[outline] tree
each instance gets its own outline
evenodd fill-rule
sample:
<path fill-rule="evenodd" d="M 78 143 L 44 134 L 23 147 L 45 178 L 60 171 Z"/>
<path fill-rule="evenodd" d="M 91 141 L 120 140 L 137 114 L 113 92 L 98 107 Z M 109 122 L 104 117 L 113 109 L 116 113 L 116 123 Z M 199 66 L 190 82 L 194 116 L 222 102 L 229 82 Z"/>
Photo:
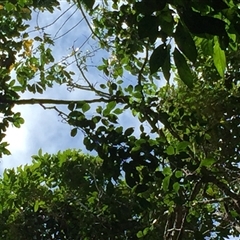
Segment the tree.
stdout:
<path fill-rule="evenodd" d="M 215 236 L 219 239 L 232 235 L 239 236 L 239 175 L 238 171 L 239 127 L 238 105 L 239 99 L 238 67 L 239 51 L 239 11 L 237 1 L 201 1 L 167 1 L 143 0 L 138 2 L 134 1 L 105 1 L 101 7 L 94 5 L 94 1 L 77 1 L 78 6 L 91 30 L 93 36 L 99 43 L 101 48 L 109 52 L 110 58 L 103 58 L 103 63 L 98 68 L 108 80 L 97 84 L 87 77 L 88 59 L 77 52 L 74 55 L 77 67 L 87 85 L 80 85 L 72 80 L 66 67 L 56 70 L 51 50 L 45 48 L 45 43 L 51 43 L 51 37 L 41 39 L 39 47 L 41 62 L 37 61 L 37 56 L 28 56 L 26 62 L 16 67 L 21 91 L 42 91 L 54 82 L 67 85 L 75 89 L 90 91 L 98 96 L 92 99 L 73 101 L 46 99 L 35 99 L 3 98 L 4 107 L 15 104 L 68 104 L 69 113 L 61 111 L 55 106 L 54 108 L 72 128 L 71 135 L 75 136 L 80 129 L 85 134 L 84 143 L 89 151 L 95 150 L 103 161 L 101 169 L 105 179 L 106 189 L 117 188 L 123 172 L 126 183 L 132 189 L 131 193 L 141 208 L 136 216 L 145 216 L 145 211 L 151 215 L 150 220 L 136 226 L 136 230 L 131 231 L 130 236 L 152 238 L 159 236 L 165 239 L 202 239 Z M 138 121 L 138 126 L 126 129 L 118 124 L 118 119 L 126 112 L 131 113 Z M 35 70 L 29 72 L 35 65 L 39 68 L 41 82 L 31 85 L 26 82 L 26 74 L 21 79 L 21 73 L 27 69 L 29 79 L 35 75 Z M 126 72 L 130 72 L 135 81 L 130 84 L 125 80 Z M 97 112 L 90 118 L 86 113 L 92 108 Z M 43 66 L 53 62 L 52 68 L 46 72 Z M 93 29 L 85 12 L 90 14 L 94 27 Z M 165 86 L 159 83 L 164 77 L 166 81 Z M 135 129 L 139 127 L 139 135 Z"/>
<path fill-rule="evenodd" d="M 5 170 L 0 183 L 1 189 L 1 199 L 2 203 L 0 223 L 2 239 L 45 239 L 135 239 L 137 234 L 139 235 L 145 226 L 150 226 L 145 228 L 144 233 L 151 231 L 151 225 L 154 217 L 144 205 L 144 201 L 140 204 L 141 198 L 135 195 L 122 179 L 110 184 L 108 180 L 101 171 L 102 164 L 102 160 L 96 157 L 92 157 L 75 150 L 67 150 L 54 155 L 44 154 L 40 150 L 38 155 L 33 156 L 33 164 L 29 166 L 19 167 L 15 170 L 11 169 Z M 152 239 L 157 235 L 153 233 Z"/>

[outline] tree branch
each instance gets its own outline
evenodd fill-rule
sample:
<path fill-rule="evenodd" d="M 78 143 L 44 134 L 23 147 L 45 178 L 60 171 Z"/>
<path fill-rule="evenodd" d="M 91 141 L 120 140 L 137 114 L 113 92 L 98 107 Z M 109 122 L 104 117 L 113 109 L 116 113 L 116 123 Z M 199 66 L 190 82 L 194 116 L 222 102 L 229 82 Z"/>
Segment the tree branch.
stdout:
<path fill-rule="evenodd" d="M 78 103 L 82 101 L 88 103 L 92 103 L 103 102 L 107 103 L 112 101 L 116 101 L 119 103 L 125 103 L 123 98 L 111 98 L 107 99 L 105 98 L 101 98 L 86 100 L 68 100 L 50 99 L 42 99 L 33 98 L 29 99 L 21 99 L 17 100 L 3 99 L 0 100 L 0 104 L 6 104 L 25 105 L 33 105 L 38 104 L 42 105 L 44 104 L 63 105 L 67 105 L 71 103 Z"/>

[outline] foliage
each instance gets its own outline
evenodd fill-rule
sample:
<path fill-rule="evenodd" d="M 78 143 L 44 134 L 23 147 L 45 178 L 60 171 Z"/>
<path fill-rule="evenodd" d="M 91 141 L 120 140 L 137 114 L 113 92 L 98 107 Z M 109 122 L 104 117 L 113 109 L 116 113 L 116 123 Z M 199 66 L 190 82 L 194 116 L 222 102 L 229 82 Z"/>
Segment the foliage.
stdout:
<path fill-rule="evenodd" d="M 65 66 L 56 67 L 55 60 L 46 44 L 54 43 L 49 35 L 44 34 L 43 38 L 35 37 L 34 41 L 39 42 L 36 52 L 31 54 L 31 39 L 22 40 L 16 52 L 23 51 L 24 61 L 13 65 L 18 81 L 10 81 L 9 69 L 5 68 L 3 76 L 7 78 L 2 89 L 5 91 L 2 98 L 3 113 L 14 115 L 9 109 L 15 104 L 67 104 L 69 112 L 63 112 L 53 107 L 72 128 L 71 135 L 75 136 L 80 129 L 84 134 L 84 143 L 88 151 L 95 151 L 102 160 L 100 172 L 80 189 L 82 179 L 77 177 L 85 169 L 76 168 L 80 163 L 62 168 L 58 164 L 61 153 L 56 156 L 47 155 L 35 157 L 34 165 L 16 173 L 12 171 L 6 172 L 2 184 L 12 176 L 18 192 L 20 188 L 17 182 L 28 170 L 32 173 L 25 179 L 33 181 L 36 191 L 40 191 L 41 200 L 29 200 L 30 204 L 26 208 L 27 213 L 35 219 L 38 214 L 47 219 L 54 219 L 56 225 L 52 228 L 40 224 L 33 234 L 64 234 L 69 239 L 85 236 L 90 239 L 98 239 L 103 236 L 126 238 L 126 234 L 131 239 L 139 238 L 154 239 L 158 238 L 175 240 L 215 238 L 222 239 L 230 235 L 239 236 L 239 218 L 240 214 L 239 197 L 239 91 L 239 7 L 237 1 L 211 1 L 181 0 L 103 1 L 102 5 L 96 5 L 94 1 L 81 0 L 76 3 L 100 47 L 108 52 L 111 56 L 102 58 L 102 64 L 96 67 L 108 80 L 98 83 L 88 79 L 88 58 L 80 53 L 73 53 L 78 70 L 87 85 L 80 85 L 72 79 L 72 73 L 67 71 Z M 89 91 L 98 97 L 73 101 L 45 99 L 19 100 L 18 91 L 43 92 L 48 87 L 52 87 L 53 83 L 65 84 L 72 89 Z M 13 199 L 6 195 L 10 202 L 3 209 L 5 218 L 11 217 L 9 226 L 15 228 L 21 214 L 13 209 Z M 133 116 L 137 125 L 125 128 L 119 124 L 119 120 L 128 114 Z M 68 233 L 62 227 L 62 220 L 66 225 L 66 212 L 60 211 L 73 203 L 73 214 L 69 218 Z M 50 173 L 42 166 L 35 169 L 37 163 L 51 164 L 52 159 L 56 159 Z M 19 125 L 23 122 L 18 113 L 16 118 L 6 119 Z M 84 219 L 82 227 L 72 229 L 79 217 Z M 31 85 L 30 81 L 39 72 L 40 81 Z M 98 224 L 95 231 L 88 228 L 89 222 Z M 40 171 L 35 180 L 30 179 L 34 171 Z M 66 152 L 63 156 L 75 156 L 76 152 Z M 127 73 L 131 74 L 131 83 L 125 79 Z M 99 199 L 98 183 L 103 190 Z M 88 12 L 93 22 L 93 29 L 86 12 Z M 79 199 L 85 202 L 86 209 L 80 204 Z M 122 201 L 127 209 L 121 212 Z M 0 10 L 8 11 L 8 4 Z M 94 198 L 89 203 L 88 193 Z M 49 176 L 50 188 L 46 186 Z M 95 112 L 92 116 L 88 114 L 91 110 Z M 111 230 L 105 233 L 105 227 Z M 13 7 L 14 14 L 19 14 Z M 114 195 L 114 202 L 109 202 Z M 10 207 L 10 213 L 5 212 Z M 66 170 L 69 175 L 65 178 Z M 11 33 L 8 38 L 13 39 Z M 71 201 L 67 201 L 69 194 Z"/>
<path fill-rule="evenodd" d="M 113 183 L 109 183 L 107 178 L 103 175 L 101 170 L 102 164 L 102 159 L 92 157 L 75 150 L 67 150 L 54 155 L 44 154 L 40 150 L 38 155 L 33 156 L 33 164 L 29 166 L 19 167 L 15 170 L 11 169 L 5 170 L 0 183 L 1 193 L 1 213 L 0 222 L 2 239 L 110 239 L 134 239 L 137 233 L 143 229 L 145 233 L 151 231 L 153 218 L 155 214 L 146 208 L 146 204 L 141 197 L 136 196 L 130 188 L 121 180 Z"/>
<path fill-rule="evenodd" d="M 45 43 L 51 43 L 47 35 L 42 38 L 38 36 L 33 39 L 29 38 L 29 31 L 27 21 L 31 19 L 32 11 L 37 9 L 46 10 L 53 12 L 54 6 L 58 6 L 58 1 L 26 1 L 5 1 L 0 4 L 0 20 L 1 24 L 0 43 L 1 52 L 0 57 L 1 74 L 0 97 L 1 104 L 0 109 L 2 119 L 0 127 L 1 131 L 0 138 L 1 143 L 0 146 L 0 157 L 3 154 L 10 154 L 6 147 L 9 144 L 1 141 L 4 139 L 6 130 L 11 123 L 16 127 L 21 127 L 19 126 L 25 122 L 18 111 L 16 114 L 12 109 L 14 105 L 14 101 L 18 100 L 20 96 L 19 93 L 27 91 L 35 93 L 37 92 L 42 93 L 44 89 L 52 83 L 46 82 L 44 72 L 44 66 L 53 60 L 50 49 L 45 49 Z M 33 41 L 35 40 L 41 43 L 36 50 L 40 55 L 40 59 L 37 59 L 33 54 Z M 37 73 L 37 68 L 42 72 L 40 81 L 31 85 L 30 81 Z"/>

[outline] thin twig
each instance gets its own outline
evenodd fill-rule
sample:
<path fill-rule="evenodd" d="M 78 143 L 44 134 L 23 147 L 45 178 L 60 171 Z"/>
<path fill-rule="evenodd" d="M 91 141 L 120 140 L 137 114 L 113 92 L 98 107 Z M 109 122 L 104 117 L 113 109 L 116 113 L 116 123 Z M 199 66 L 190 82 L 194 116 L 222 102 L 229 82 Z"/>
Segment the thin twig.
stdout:
<path fill-rule="evenodd" d="M 59 26 L 59 28 L 55 34 L 53 38 L 54 40 L 55 38 L 60 31 L 63 27 L 69 20 L 76 12 L 78 9 L 79 8 L 76 8 L 73 13 L 70 14 L 70 16 L 68 16 L 66 20 L 65 20 L 61 26 L 60 28 Z"/>
<path fill-rule="evenodd" d="M 97 38 L 101 43 L 101 39 L 94 31 L 85 14 L 83 9 L 79 0 L 77 0 L 78 4 L 80 10 L 82 15 L 84 18 L 90 30 L 95 37 L 97 37 Z"/>

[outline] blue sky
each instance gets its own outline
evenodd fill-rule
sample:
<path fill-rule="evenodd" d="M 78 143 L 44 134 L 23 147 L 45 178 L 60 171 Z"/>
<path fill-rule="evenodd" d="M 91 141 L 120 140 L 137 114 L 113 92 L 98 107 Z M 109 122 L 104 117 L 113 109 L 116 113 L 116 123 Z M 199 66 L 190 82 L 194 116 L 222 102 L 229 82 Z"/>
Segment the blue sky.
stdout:
<path fill-rule="evenodd" d="M 82 143 L 83 135 L 80 131 L 74 138 L 70 136 L 71 127 L 67 124 L 62 122 L 62 120 L 54 110 L 44 110 L 40 105 L 23 105 L 19 106 L 15 106 L 14 110 L 20 112 L 25 121 L 24 125 L 19 129 L 14 127 L 10 127 L 7 132 L 7 136 L 5 140 L 10 144 L 9 149 L 13 155 L 3 157 L 0 163 L 0 175 L 5 168 L 11 168 L 31 162 L 31 156 L 37 153 L 40 148 L 45 152 L 52 153 L 69 148 L 79 148 L 85 151 L 85 148 Z M 84 20 L 82 22 L 82 16 L 79 9 L 74 6 L 69 10 L 51 26 L 44 28 L 44 32 L 54 36 L 57 32 L 55 44 L 52 48 L 55 61 L 59 61 L 70 54 L 74 46 L 75 49 L 83 45 L 90 34 L 89 29 Z M 89 92 L 79 91 L 68 92 L 65 85 L 60 86 L 56 85 L 42 94 L 23 93 L 22 98 L 42 98 L 65 99 L 89 99 Z M 37 25 L 41 28 L 50 24 L 56 20 L 70 5 L 67 2 L 61 1 L 61 11 L 57 10 L 52 13 L 33 12 L 33 18 L 30 22 L 30 31 L 33 31 L 30 35 L 32 38 L 42 33 L 34 30 Z M 92 83 L 96 83 L 107 81 L 103 77 L 101 73 L 94 68 L 89 68 L 88 78 Z M 129 115 L 120 116 L 120 124 L 129 127 L 135 126 L 138 122 Z M 97 43 L 93 40 L 88 40 L 80 50 L 84 53 L 91 51 L 93 47 L 97 47 Z M 92 59 L 92 65 L 100 64 L 102 57 L 108 57 L 106 52 L 98 51 Z M 78 71 L 73 64 L 68 68 L 75 72 L 74 80 L 80 81 Z M 73 30 L 62 36 L 70 29 L 79 22 L 81 21 Z M 131 76 L 128 77 L 124 81 L 131 81 Z M 89 111 L 90 112 L 86 113 L 90 115 L 94 113 Z M 36 81 L 38 80 L 36 76 Z"/>

